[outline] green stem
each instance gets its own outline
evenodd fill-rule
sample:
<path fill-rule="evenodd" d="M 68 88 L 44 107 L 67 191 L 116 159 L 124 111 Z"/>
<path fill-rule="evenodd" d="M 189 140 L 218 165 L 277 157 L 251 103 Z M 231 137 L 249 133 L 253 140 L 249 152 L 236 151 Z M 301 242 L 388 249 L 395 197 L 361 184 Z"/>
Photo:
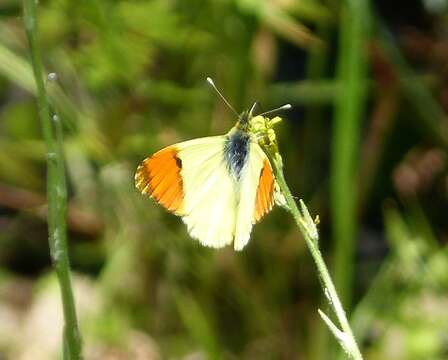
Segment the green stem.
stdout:
<path fill-rule="evenodd" d="M 362 356 L 354 337 L 341 302 L 337 293 L 329 272 L 321 253 L 318 245 L 319 237 L 315 222 L 311 218 L 307 209 L 303 201 L 300 201 L 301 211 L 299 209 L 293 197 L 285 180 L 283 172 L 283 163 L 281 157 L 278 152 L 276 145 L 264 146 L 265 151 L 268 156 L 273 167 L 275 177 L 279 187 L 286 200 L 287 210 L 291 213 L 305 240 L 308 248 L 316 265 L 323 290 L 326 297 L 338 320 L 341 330 L 339 330 L 319 309 L 319 313 L 336 338 L 347 353 L 353 359 L 362 359 Z"/>
<path fill-rule="evenodd" d="M 47 145 L 47 162 L 48 226 L 50 251 L 54 267 L 59 281 L 65 322 L 64 327 L 63 351 L 64 359 L 76 360 L 81 358 L 81 341 L 77 321 L 76 312 L 71 282 L 65 219 L 66 213 L 67 194 L 62 146 L 62 131 L 59 121 L 55 119 L 56 132 L 54 131 L 50 116 L 49 107 L 43 77 L 43 68 L 37 34 L 36 0 L 24 0 L 24 24 L 30 47 L 32 64 L 36 83 L 39 114 L 44 139 Z"/>
<path fill-rule="evenodd" d="M 335 248 L 334 255 L 334 270 L 335 282 L 345 306 L 350 309 L 354 268 L 354 260 L 355 238 L 357 230 L 357 187 L 356 172 L 359 149 L 360 126 L 364 109 L 367 90 L 367 45 L 369 26 L 369 0 L 347 0 L 341 3 L 340 34 L 340 50 L 338 62 L 338 81 L 343 87 L 344 91 L 339 91 L 335 104 L 335 117 L 332 146 L 331 193 L 331 202 L 332 224 Z"/>

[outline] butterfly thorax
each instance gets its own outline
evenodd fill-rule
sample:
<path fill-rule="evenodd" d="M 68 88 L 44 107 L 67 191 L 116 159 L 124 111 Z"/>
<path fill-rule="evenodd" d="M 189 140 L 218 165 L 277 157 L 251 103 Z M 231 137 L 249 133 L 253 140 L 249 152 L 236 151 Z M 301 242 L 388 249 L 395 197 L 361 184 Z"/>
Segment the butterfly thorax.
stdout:
<path fill-rule="evenodd" d="M 248 111 L 246 111 L 241 114 L 237 123 L 227 135 L 227 140 L 224 149 L 224 158 L 227 164 L 229 171 L 237 181 L 239 181 L 246 165 L 249 160 L 249 157 L 251 142 L 255 142 L 262 146 L 268 145 L 276 143 L 276 138 L 273 126 L 281 120 L 278 116 L 271 119 L 260 115 L 254 116 Z"/>
<path fill-rule="evenodd" d="M 227 164 L 228 169 L 232 176 L 238 181 L 241 179 L 241 175 L 249 159 L 249 152 L 250 148 L 251 136 L 248 132 L 242 130 L 235 126 L 227 135 L 227 139 L 224 146 L 224 158 Z"/>
<path fill-rule="evenodd" d="M 234 127 L 230 131 L 227 135 L 227 139 L 224 146 L 224 158 L 227 164 L 228 169 L 231 175 L 238 181 L 240 180 L 243 171 L 249 159 L 250 145 L 252 135 L 250 131 L 251 124 L 250 123 L 252 116 L 249 111 L 244 111 L 239 117 L 238 121 Z"/>

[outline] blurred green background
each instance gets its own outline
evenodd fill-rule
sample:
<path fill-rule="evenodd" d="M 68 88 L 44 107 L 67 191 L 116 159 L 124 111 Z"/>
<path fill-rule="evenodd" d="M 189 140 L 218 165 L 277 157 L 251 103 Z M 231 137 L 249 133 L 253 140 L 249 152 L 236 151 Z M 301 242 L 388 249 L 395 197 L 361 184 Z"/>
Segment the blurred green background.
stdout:
<path fill-rule="evenodd" d="M 258 1 L 254 0 L 184 0 L 96 1 L 42 0 L 39 4 L 40 38 L 46 71 L 57 73 L 58 81 L 46 82 L 53 110 L 64 124 L 64 143 L 69 191 L 68 227 L 73 278 L 86 359 L 337 359 L 337 347 L 317 314 L 318 307 L 328 312 L 311 258 L 290 216 L 278 207 L 256 227 L 244 252 L 208 249 L 191 239 L 181 221 L 138 193 L 132 180 L 138 162 L 153 152 L 174 142 L 228 132 L 236 119 L 204 82 L 210 75 L 237 110 L 243 110 L 259 99 L 264 110 L 290 102 L 294 106 L 277 129 L 287 179 L 295 196 L 305 199 L 313 215 L 320 214 L 321 245 L 365 359 L 448 359 L 448 224 L 447 220 L 448 78 L 448 2 L 444 0 L 407 1 L 327 0 Z M 1 0 L 0 5 L 0 359 L 58 359 L 62 326 L 59 292 L 51 267 L 46 230 L 46 156 L 39 123 L 20 0 Z"/>

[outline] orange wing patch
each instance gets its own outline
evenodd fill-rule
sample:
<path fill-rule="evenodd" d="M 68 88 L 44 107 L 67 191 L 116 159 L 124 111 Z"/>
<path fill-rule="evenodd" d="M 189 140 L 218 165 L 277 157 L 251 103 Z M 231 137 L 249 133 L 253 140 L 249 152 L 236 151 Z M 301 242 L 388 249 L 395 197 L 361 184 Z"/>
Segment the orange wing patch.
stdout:
<path fill-rule="evenodd" d="M 150 157 L 145 159 L 138 167 L 135 176 L 135 182 L 136 186 L 142 193 L 150 196 L 167 209 L 177 215 L 183 215 L 183 199 L 184 199 L 182 178 L 180 173 L 182 165 L 180 160 L 177 155 L 178 151 L 175 147 L 171 146 L 159 151 Z"/>
<path fill-rule="evenodd" d="M 258 221 L 272 209 L 274 202 L 274 177 L 272 171 L 271 165 L 267 159 L 265 159 L 263 167 L 261 171 L 257 190 L 255 203 L 254 218 L 254 223 L 258 222 Z"/>

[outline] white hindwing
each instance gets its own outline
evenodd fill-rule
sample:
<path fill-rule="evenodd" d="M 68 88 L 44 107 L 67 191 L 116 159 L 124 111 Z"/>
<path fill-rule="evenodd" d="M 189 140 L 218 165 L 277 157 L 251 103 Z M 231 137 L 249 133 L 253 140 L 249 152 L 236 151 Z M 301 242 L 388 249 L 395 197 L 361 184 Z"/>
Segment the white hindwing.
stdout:
<path fill-rule="evenodd" d="M 260 175 L 264 162 L 267 157 L 259 145 L 255 141 L 251 141 L 248 160 L 242 173 L 239 188 L 239 202 L 236 221 L 236 226 L 234 244 L 234 250 L 242 250 L 249 240 L 254 221 L 255 202 L 259 183 Z"/>

